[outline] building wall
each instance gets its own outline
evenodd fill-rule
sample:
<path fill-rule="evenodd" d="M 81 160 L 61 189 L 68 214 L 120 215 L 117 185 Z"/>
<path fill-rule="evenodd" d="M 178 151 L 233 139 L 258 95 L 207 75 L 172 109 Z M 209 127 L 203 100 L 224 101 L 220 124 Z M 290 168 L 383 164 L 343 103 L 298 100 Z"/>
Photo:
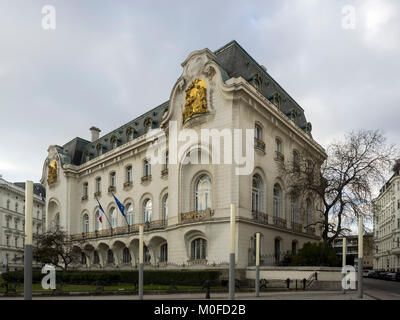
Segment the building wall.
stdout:
<path fill-rule="evenodd" d="M 289 207 L 285 187 L 279 176 L 277 162 L 274 158 L 275 152 L 275 138 L 279 137 L 283 143 L 283 153 L 290 159 L 293 150 L 310 150 L 313 161 L 322 162 L 325 156 L 324 150 L 308 135 L 293 124 L 290 119 L 257 92 L 255 88 L 241 78 L 230 79 L 224 84 L 218 65 L 210 59 L 211 53 L 207 50 L 192 53 L 183 65 L 183 72 L 171 92 L 170 106 L 160 125 L 166 133 L 168 141 L 176 141 L 173 124 L 177 127 L 177 136 L 186 128 L 200 137 L 203 129 L 229 130 L 236 129 L 254 129 L 256 121 L 262 126 L 266 152 L 249 149 L 255 158 L 255 169 L 246 175 L 236 175 L 236 164 L 213 164 L 173 163 L 174 151 L 169 147 L 170 162 L 167 176 L 160 176 L 164 165 L 153 163 L 151 181 L 142 182 L 144 160 L 149 146 L 156 138 L 141 136 L 79 166 L 64 164 L 56 146 L 50 146 L 49 153 L 44 165 L 42 183 L 46 184 L 47 198 L 47 224 L 51 228 L 56 213 L 60 211 L 60 225 L 76 240 L 76 244 L 88 257 L 88 265 L 92 268 L 94 249 L 99 252 L 102 268 L 131 267 L 137 264 L 138 244 L 137 224 L 143 223 L 143 200 L 150 197 L 153 204 L 153 223 L 146 227 L 144 241 L 150 252 L 152 266 L 159 264 L 160 245 L 168 242 L 168 261 L 170 265 L 187 265 L 201 267 L 205 265 L 222 265 L 228 262 L 230 237 L 229 228 L 230 204 L 234 203 L 238 207 L 236 236 L 237 262 L 240 269 L 249 265 L 249 244 L 256 231 L 263 232 L 263 254 L 274 254 L 275 239 L 281 239 L 281 251 L 291 251 L 293 240 L 299 249 L 306 241 L 320 241 L 320 229 L 312 234 L 307 234 L 303 228 L 299 233 L 292 230 Z M 116 171 L 116 195 L 123 204 L 134 203 L 134 225 L 128 230 L 121 214 L 117 211 L 119 229 L 107 235 L 103 232 L 95 233 L 95 214 L 98 205 L 94 195 L 95 178 L 101 177 L 102 191 L 98 198 L 107 215 L 116 206 L 111 194 L 107 192 L 109 173 Z M 186 99 L 185 88 L 196 78 L 202 78 L 207 83 L 207 104 L 209 112 L 183 121 L 182 114 Z M 195 212 L 195 183 L 202 174 L 208 174 L 211 179 L 211 211 Z M 254 221 L 251 205 L 252 175 L 258 172 L 263 179 L 262 211 L 269 216 L 265 222 Z M 287 221 L 286 228 L 278 228 L 273 221 L 273 185 L 280 181 L 283 191 L 283 213 Z M 212 156 L 188 139 L 177 139 L 177 158 L 186 159 L 196 151 L 208 158 Z M 199 237 L 207 241 L 207 259 L 191 259 L 191 241 Z M 58 162 L 57 182 L 47 183 L 49 162 L 54 159 Z M 168 221 L 159 225 L 157 220 L 161 220 L 162 198 L 168 192 Z M 132 187 L 124 189 L 125 167 L 132 164 L 133 172 Z M 82 217 L 86 212 L 90 218 L 89 235 L 82 234 Z M 122 263 L 122 251 L 126 246 L 129 250 L 133 260 L 127 264 Z M 82 200 L 84 182 L 89 184 L 88 199 Z M 112 250 L 116 261 L 110 264 L 106 260 L 108 250 Z M 242 150 L 248 148 L 247 140 L 242 139 Z M 299 223 L 304 224 L 304 215 L 299 211 Z M 104 218 L 103 229 L 109 229 L 108 222 Z M 319 204 L 314 204 L 313 219 L 317 219 L 315 207 Z M 119 230 L 127 233 L 118 235 Z M 156 130 L 158 136 L 163 133 Z M 213 139 L 207 143 L 213 145 Z"/>
<path fill-rule="evenodd" d="M 23 259 L 25 239 L 24 240 L 25 224 L 25 190 L 1 178 L 0 179 L 0 270 L 6 270 L 7 263 L 10 270 L 18 269 L 23 267 Z M 32 230 L 34 234 L 42 234 L 45 229 L 45 202 L 38 196 L 34 194 L 33 213 L 33 228 Z M 8 244 L 7 237 L 9 238 Z"/>

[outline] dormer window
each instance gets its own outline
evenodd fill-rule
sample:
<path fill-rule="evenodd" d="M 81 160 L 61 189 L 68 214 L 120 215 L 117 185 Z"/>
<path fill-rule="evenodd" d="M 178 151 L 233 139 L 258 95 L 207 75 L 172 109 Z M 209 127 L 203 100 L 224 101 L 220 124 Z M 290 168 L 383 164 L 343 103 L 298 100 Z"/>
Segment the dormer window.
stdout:
<path fill-rule="evenodd" d="M 134 132 L 133 128 L 129 127 L 126 132 L 127 137 L 127 141 L 129 141 L 133 140 Z"/>
<path fill-rule="evenodd" d="M 289 116 L 292 121 L 295 121 L 298 116 L 298 114 L 296 110 L 294 109 L 292 109 Z"/>
<path fill-rule="evenodd" d="M 144 124 L 145 131 L 146 133 L 150 131 L 152 129 L 153 121 L 150 117 L 149 117 L 145 119 Z"/>
<path fill-rule="evenodd" d="M 275 93 L 273 97 L 273 103 L 276 107 L 280 108 L 281 104 L 281 97 L 279 93 Z"/>
<path fill-rule="evenodd" d="M 110 141 L 111 142 L 111 146 L 113 150 L 114 149 L 118 147 L 118 140 L 116 136 L 113 136 Z"/>
<path fill-rule="evenodd" d="M 96 147 L 97 156 L 101 156 L 102 154 L 103 149 L 101 144 L 98 144 Z"/>
<path fill-rule="evenodd" d="M 262 79 L 260 75 L 258 74 L 256 74 L 253 79 L 253 84 L 255 88 L 259 91 L 261 91 L 262 85 Z"/>

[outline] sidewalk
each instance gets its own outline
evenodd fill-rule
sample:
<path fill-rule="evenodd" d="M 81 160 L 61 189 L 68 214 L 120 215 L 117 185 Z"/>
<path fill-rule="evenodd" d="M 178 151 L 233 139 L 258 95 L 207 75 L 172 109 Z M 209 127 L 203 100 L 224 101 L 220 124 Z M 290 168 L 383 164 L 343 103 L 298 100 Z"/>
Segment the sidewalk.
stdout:
<path fill-rule="evenodd" d="M 335 291 L 313 291 L 299 291 L 297 292 L 261 292 L 260 297 L 256 298 L 254 294 L 250 293 L 235 293 L 236 300 L 359 300 L 356 292 L 346 293 Z M 138 300 L 138 295 L 115 295 L 105 296 L 78 296 L 56 297 L 33 297 L 33 300 Z M 144 295 L 144 300 L 204 300 L 205 295 L 196 293 L 197 294 L 184 293 L 186 294 Z M 227 293 L 215 293 L 211 295 L 211 300 L 227 300 L 228 296 Z M 0 298 L 0 300 L 8 299 L 17 300 L 22 300 L 22 297 L 7 297 L 5 298 Z M 365 294 L 363 300 L 375 300 L 375 299 Z"/>

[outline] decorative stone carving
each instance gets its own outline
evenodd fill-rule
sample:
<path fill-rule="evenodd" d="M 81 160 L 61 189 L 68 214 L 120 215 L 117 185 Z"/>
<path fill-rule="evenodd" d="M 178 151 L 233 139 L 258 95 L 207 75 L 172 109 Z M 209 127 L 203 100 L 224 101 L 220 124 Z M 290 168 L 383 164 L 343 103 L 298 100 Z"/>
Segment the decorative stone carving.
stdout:
<path fill-rule="evenodd" d="M 57 181 L 57 162 L 56 160 L 52 160 L 49 165 L 48 168 L 48 178 L 47 180 L 49 184 L 51 184 Z"/>
<path fill-rule="evenodd" d="M 201 114 L 208 113 L 207 105 L 206 92 L 207 94 L 206 84 L 204 80 L 200 79 L 195 79 L 189 86 L 186 90 L 186 95 L 185 108 L 183 112 L 183 122 L 187 119 L 196 114 Z"/>

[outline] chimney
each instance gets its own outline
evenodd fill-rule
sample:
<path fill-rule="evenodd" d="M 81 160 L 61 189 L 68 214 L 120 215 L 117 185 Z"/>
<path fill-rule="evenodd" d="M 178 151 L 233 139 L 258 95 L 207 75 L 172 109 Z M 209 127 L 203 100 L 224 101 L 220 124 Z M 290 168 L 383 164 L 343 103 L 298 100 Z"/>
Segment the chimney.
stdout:
<path fill-rule="evenodd" d="M 91 134 L 91 142 L 95 141 L 99 139 L 99 135 L 101 131 L 99 128 L 93 126 L 93 127 L 90 128 Z"/>

